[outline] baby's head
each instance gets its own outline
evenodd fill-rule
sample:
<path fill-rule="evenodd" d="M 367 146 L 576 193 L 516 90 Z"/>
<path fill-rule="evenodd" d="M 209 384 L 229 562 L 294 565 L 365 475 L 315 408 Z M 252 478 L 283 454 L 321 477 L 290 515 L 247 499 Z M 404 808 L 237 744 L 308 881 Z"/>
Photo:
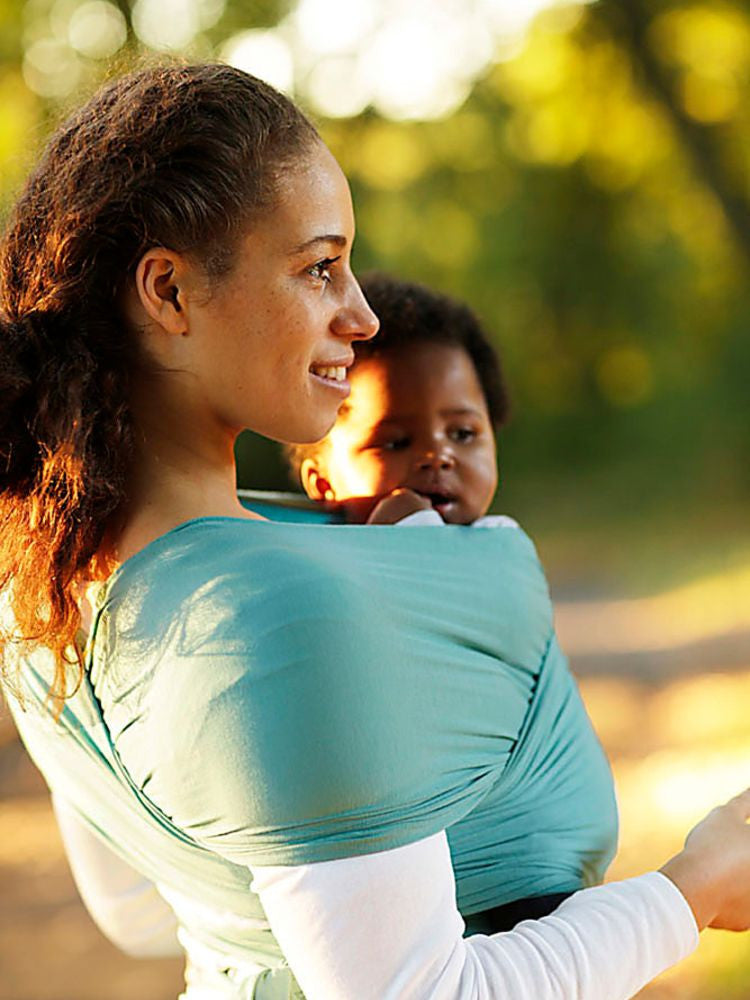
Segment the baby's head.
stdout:
<path fill-rule="evenodd" d="M 356 361 L 350 372 L 351 392 L 329 434 L 317 444 L 290 447 L 289 458 L 310 498 L 343 508 L 349 520 L 364 522 L 376 503 L 397 488 L 407 488 L 427 497 L 446 522 L 468 525 L 487 511 L 497 486 L 496 431 L 507 417 L 508 403 L 499 362 L 477 319 L 468 307 L 423 286 L 376 274 L 365 277 L 360 283 L 371 306 L 380 319 L 380 331 L 372 341 L 355 343 Z"/>

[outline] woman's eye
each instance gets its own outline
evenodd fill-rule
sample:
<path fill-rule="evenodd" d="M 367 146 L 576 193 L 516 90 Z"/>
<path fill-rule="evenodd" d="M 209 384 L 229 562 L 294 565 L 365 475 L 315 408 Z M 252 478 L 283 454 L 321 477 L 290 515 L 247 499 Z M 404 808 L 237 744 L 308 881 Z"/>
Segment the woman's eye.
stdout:
<path fill-rule="evenodd" d="M 451 440 L 461 443 L 465 443 L 474 440 L 477 436 L 477 432 L 474 428 L 460 427 L 452 429 L 449 433 Z"/>
<path fill-rule="evenodd" d="M 317 262 L 307 269 L 307 273 L 315 279 L 326 283 L 330 283 L 332 279 L 331 270 L 332 266 L 341 258 L 339 256 L 334 258 L 326 258 Z"/>

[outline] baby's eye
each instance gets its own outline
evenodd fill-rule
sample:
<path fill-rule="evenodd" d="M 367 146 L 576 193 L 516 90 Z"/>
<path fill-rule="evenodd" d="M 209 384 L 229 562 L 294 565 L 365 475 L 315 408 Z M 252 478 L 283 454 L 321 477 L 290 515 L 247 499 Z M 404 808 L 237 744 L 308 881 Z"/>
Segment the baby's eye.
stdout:
<path fill-rule="evenodd" d="M 399 437 L 383 442 L 380 447 L 384 450 L 393 451 L 403 450 L 409 446 L 410 440 L 406 437 Z"/>
<path fill-rule="evenodd" d="M 371 442 L 366 446 L 367 450 L 384 451 L 395 451 L 402 450 L 408 447 L 410 443 L 410 439 L 404 435 L 400 437 L 396 437 L 381 439 L 377 439 Z"/>
<path fill-rule="evenodd" d="M 459 427 L 449 430 L 449 436 L 450 439 L 459 443 L 465 443 L 474 440 L 477 436 L 477 432 L 474 428 L 464 427 Z"/>
<path fill-rule="evenodd" d="M 325 258 L 317 262 L 307 269 L 307 273 L 315 279 L 326 283 L 330 283 L 332 279 L 331 270 L 332 266 L 340 259 L 340 255 L 334 258 Z"/>

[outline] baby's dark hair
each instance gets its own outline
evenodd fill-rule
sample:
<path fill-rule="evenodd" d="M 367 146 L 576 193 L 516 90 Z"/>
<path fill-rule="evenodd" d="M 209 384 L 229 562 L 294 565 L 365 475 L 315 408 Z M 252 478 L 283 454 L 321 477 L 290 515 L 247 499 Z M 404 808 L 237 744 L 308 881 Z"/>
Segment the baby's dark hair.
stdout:
<path fill-rule="evenodd" d="M 354 343 L 354 349 L 357 360 L 389 356 L 403 351 L 417 344 L 438 344 L 463 349 L 471 360 L 478 377 L 492 424 L 497 430 L 507 421 L 509 414 L 509 400 L 499 358 L 475 313 L 465 304 L 421 284 L 401 280 L 381 272 L 369 272 L 360 277 L 361 287 L 371 307 L 381 321 L 379 331 L 372 340 Z M 286 456 L 296 481 L 303 460 L 319 456 L 324 440 L 313 444 L 291 445 L 286 448 Z"/>

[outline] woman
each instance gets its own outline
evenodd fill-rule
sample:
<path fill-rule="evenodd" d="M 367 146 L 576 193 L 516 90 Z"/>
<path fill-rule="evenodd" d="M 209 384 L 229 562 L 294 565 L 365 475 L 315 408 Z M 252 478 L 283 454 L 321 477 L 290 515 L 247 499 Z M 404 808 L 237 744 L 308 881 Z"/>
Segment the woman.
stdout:
<path fill-rule="evenodd" d="M 541 734 L 570 718 L 591 748 L 554 642 L 544 583 L 530 545 L 521 534 L 503 533 L 502 552 L 472 531 L 436 545 L 431 531 L 272 525 L 238 504 L 232 444 L 243 426 L 281 441 L 315 441 L 328 430 L 344 397 L 353 341 L 373 336 L 378 326 L 349 268 L 354 229 L 348 186 L 337 164 L 298 109 L 267 86 L 226 66 L 191 66 L 143 71 L 110 85 L 57 133 L 16 207 L 2 252 L 1 502 L 0 576 L 7 605 L 6 659 L 19 729 L 55 794 L 66 828 L 82 826 L 158 887 L 175 911 L 188 960 L 188 998 L 299 996 L 290 967 L 309 1000 L 346 998 L 626 997 L 694 946 L 697 926 L 747 927 L 750 922 L 750 793 L 705 819 L 662 872 L 574 895 L 549 917 L 506 934 L 465 938 L 455 899 L 467 890 L 457 856 L 455 882 L 445 831 L 476 852 L 472 890 L 492 904 L 501 870 L 489 841 L 501 763 L 511 761 L 518 730 L 499 725 L 509 707 L 492 686 L 496 663 L 517 666 L 517 722 Z M 447 590 L 472 609 L 455 632 L 444 628 L 439 612 Z M 551 757 L 542 745 L 522 778 L 541 780 Z M 536 642 L 518 644 L 513 626 L 534 617 Z M 409 574 L 404 549 L 420 568 L 420 587 Z M 479 566 L 485 591 L 471 583 Z"/>

